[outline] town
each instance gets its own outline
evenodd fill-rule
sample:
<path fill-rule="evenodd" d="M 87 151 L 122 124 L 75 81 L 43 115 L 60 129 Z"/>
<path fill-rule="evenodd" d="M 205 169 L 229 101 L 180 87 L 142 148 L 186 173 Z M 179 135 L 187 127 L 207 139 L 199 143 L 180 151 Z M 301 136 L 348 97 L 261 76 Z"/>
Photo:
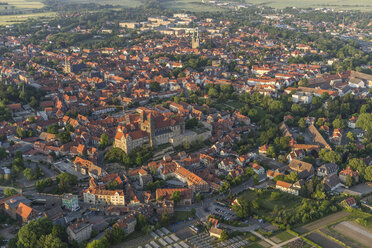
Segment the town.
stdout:
<path fill-rule="evenodd" d="M 36 19 L 0 27 L 0 145 L 0 244 L 5 247 L 89 247 L 141 247 L 149 248 L 172 247 L 370 247 L 372 236 L 372 26 L 370 12 L 340 11 L 328 8 L 309 9 L 289 8 L 280 10 L 248 4 L 208 2 L 226 8 L 220 12 L 192 12 L 158 8 L 149 0 L 145 6 L 133 8 L 88 10 L 94 5 L 81 5 L 81 11 L 61 12 L 56 18 Z"/>

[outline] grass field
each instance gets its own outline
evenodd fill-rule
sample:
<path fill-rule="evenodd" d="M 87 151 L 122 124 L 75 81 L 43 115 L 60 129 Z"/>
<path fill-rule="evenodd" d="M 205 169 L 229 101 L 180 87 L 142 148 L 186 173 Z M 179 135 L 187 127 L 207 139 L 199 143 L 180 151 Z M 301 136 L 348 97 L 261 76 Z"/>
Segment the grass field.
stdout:
<path fill-rule="evenodd" d="M 336 213 L 310 223 L 300 227 L 294 230 L 301 234 L 304 233 L 310 232 L 323 227 L 327 225 L 329 225 L 342 220 L 350 215 L 350 212 L 341 211 L 341 212 Z"/>
<path fill-rule="evenodd" d="M 326 7 L 338 9 L 346 9 L 355 10 L 368 11 L 372 11 L 372 0 L 351 0 L 353 1 L 347 0 L 315 0 L 311 1 L 297 0 L 246 0 L 247 3 L 256 4 L 261 4 L 276 8 L 294 7 L 301 8 L 311 8 Z"/>
<path fill-rule="evenodd" d="M 271 236 L 271 240 L 272 240 L 276 243 L 280 243 L 288 240 L 295 237 L 295 236 L 291 234 L 286 231 L 284 231 L 280 233 L 275 235 L 272 238 Z"/>
<path fill-rule="evenodd" d="M 57 14 L 54 12 L 46 12 L 44 13 L 34 13 L 30 14 L 12 15 L 0 15 L 0 25 L 9 25 L 17 23 L 26 21 L 28 19 L 32 18 L 49 17 L 53 17 Z"/>

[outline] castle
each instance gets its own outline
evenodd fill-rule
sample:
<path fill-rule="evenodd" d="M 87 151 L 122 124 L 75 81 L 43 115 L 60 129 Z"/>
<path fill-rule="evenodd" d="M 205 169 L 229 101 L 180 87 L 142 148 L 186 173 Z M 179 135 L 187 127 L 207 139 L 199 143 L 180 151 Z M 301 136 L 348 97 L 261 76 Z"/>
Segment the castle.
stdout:
<path fill-rule="evenodd" d="M 124 152 L 129 153 L 135 148 L 144 145 L 148 145 L 151 147 L 155 147 L 167 143 L 171 143 L 171 139 L 185 133 L 185 124 L 183 118 L 178 116 L 171 118 L 156 111 L 143 111 L 139 114 L 125 114 L 125 123 L 117 127 L 117 132 L 115 136 L 114 146 L 123 150 Z"/>

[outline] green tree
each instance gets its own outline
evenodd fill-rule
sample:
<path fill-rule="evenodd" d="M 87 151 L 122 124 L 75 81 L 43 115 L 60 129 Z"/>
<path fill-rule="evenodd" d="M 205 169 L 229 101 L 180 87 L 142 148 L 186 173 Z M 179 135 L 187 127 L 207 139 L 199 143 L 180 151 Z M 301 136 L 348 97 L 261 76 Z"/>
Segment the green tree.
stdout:
<path fill-rule="evenodd" d="M 56 135 L 56 136 L 62 144 L 65 144 L 71 141 L 71 137 L 70 133 L 66 130 L 62 132 Z"/>
<path fill-rule="evenodd" d="M 349 175 L 346 176 L 345 185 L 349 187 L 353 185 L 353 178 Z"/>
<path fill-rule="evenodd" d="M 154 92 L 159 92 L 161 89 L 160 84 L 157 82 L 150 82 L 150 90 Z"/>
<path fill-rule="evenodd" d="M 162 214 L 160 224 L 164 227 L 169 226 L 170 222 L 167 210 L 165 209 Z"/>
<path fill-rule="evenodd" d="M 176 204 L 180 202 L 181 200 L 181 195 L 180 191 L 176 190 L 178 191 L 173 191 L 172 194 L 171 199 L 172 197 L 172 199 Z"/>
<path fill-rule="evenodd" d="M 372 181 L 372 165 L 368 166 L 365 170 L 365 174 L 364 176 L 365 180 L 370 181 Z"/>
<path fill-rule="evenodd" d="M 344 129 L 346 126 L 346 124 L 344 120 L 340 119 L 335 119 L 332 123 L 333 127 L 339 129 Z"/>
<path fill-rule="evenodd" d="M 302 131 L 306 129 L 306 123 L 304 119 L 302 118 L 300 118 L 298 122 L 299 127 Z"/>
<path fill-rule="evenodd" d="M 245 198 L 243 197 L 239 197 L 238 200 L 238 204 L 233 205 L 233 207 L 234 211 L 237 216 L 237 217 L 242 218 L 246 218 L 250 216 L 251 214 L 251 205 L 249 201 Z"/>
<path fill-rule="evenodd" d="M 346 135 L 347 139 L 351 142 L 353 142 L 355 139 L 355 134 L 353 132 L 349 131 Z"/>
<path fill-rule="evenodd" d="M 87 244 L 86 248 L 109 248 L 110 246 L 110 244 L 106 237 L 103 237 L 103 238 L 99 240 L 95 240 Z"/>
<path fill-rule="evenodd" d="M 104 149 L 109 146 L 110 146 L 111 143 L 107 134 L 103 133 L 100 138 L 100 142 L 99 147 L 100 149 Z"/>
<path fill-rule="evenodd" d="M 372 132 L 372 115 L 368 113 L 362 113 L 364 114 L 360 114 L 356 123 L 356 126 L 363 129 L 364 130 L 368 132 Z"/>
<path fill-rule="evenodd" d="M 8 197 L 18 194 L 18 193 L 15 189 L 11 188 L 5 188 L 4 191 L 4 196 L 7 197 Z"/>
<path fill-rule="evenodd" d="M 221 233 L 220 238 L 221 241 L 225 241 L 230 238 L 229 237 L 229 236 L 227 231 L 225 230 L 224 229 Z"/>

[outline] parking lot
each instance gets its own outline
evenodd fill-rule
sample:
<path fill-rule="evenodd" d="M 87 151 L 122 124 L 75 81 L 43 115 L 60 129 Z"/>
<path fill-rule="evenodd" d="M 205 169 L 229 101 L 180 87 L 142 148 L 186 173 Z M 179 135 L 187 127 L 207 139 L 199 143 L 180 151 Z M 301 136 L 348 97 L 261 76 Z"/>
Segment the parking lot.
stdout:
<path fill-rule="evenodd" d="M 62 172 L 67 172 L 73 175 L 75 175 L 80 179 L 86 177 L 80 173 L 76 171 L 75 170 L 73 163 L 70 162 L 66 160 L 62 160 L 64 161 L 59 161 L 54 163 L 53 165 Z"/>
<path fill-rule="evenodd" d="M 233 210 L 228 207 L 223 205 L 219 203 L 214 203 L 213 205 L 212 203 L 210 210 L 212 214 L 219 218 L 223 218 L 226 220 L 234 220 L 237 218 Z"/>

